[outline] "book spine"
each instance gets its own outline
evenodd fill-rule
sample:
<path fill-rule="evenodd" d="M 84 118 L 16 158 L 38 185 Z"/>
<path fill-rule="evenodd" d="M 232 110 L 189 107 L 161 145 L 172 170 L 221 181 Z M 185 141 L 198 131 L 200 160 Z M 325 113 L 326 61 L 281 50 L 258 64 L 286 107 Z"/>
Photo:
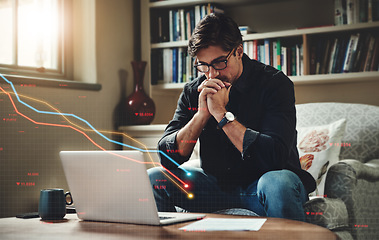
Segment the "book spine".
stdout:
<path fill-rule="evenodd" d="M 367 54 L 364 67 L 364 71 L 370 71 L 371 67 L 371 62 L 374 48 L 375 42 L 375 38 L 372 36 L 370 36 L 370 42 L 369 42 Z"/>
<path fill-rule="evenodd" d="M 304 75 L 304 71 L 303 58 L 303 53 L 302 49 L 303 45 L 301 44 L 297 44 L 296 47 L 296 52 L 297 50 L 296 54 L 298 55 L 297 58 L 297 63 L 298 67 L 297 72 L 297 76 L 301 76 Z"/>
<path fill-rule="evenodd" d="M 257 48 L 258 52 L 257 50 L 257 61 L 262 62 L 261 51 L 261 45 L 258 45 Z"/>
<path fill-rule="evenodd" d="M 287 48 L 287 74 L 288 76 L 292 76 L 292 53 L 291 48 L 289 45 Z"/>
<path fill-rule="evenodd" d="M 192 80 L 192 76 L 191 61 L 190 55 L 186 52 L 185 56 L 186 58 L 186 75 L 185 82 L 188 82 Z"/>
<path fill-rule="evenodd" d="M 291 49 L 291 76 L 296 76 L 297 74 L 297 69 L 296 58 L 297 60 L 296 53 L 296 48 L 294 45 Z"/>
<path fill-rule="evenodd" d="M 338 42 L 338 38 L 335 38 L 333 44 L 331 51 L 330 57 L 329 60 L 329 64 L 328 68 L 327 73 L 332 73 L 333 69 L 333 64 L 335 64 L 335 58 L 337 47 Z"/>
<path fill-rule="evenodd" d="M 178 48 L 173 48 L 172 55 L 172 81 L 173 83 L 177 83 L 178 81 Z"/>
<path fill-rule="evenodd" d="M 279 37 L 276 42 L 277 47 L 276 48 L 277 52 L 276 50 L 276 55 L 277 61 L 276 59 L 277 64 L 276 66 L 278 70 L 282 70 L 282 64 L 281 57 L 282 53 L 281 48 L 281 40 Z"/>
<path fill-rule="evenodd" d="M 352 67 L 353 57 L 355 53 L 356 50 L 359 37 L 359 34 L 352 34 L 350 37 L 349 43 L 346 52 L 346 54 L 343 66 L 343 72 L 350 72 Z"/>
<path fill-rule="evenodd" d="M 195 27 L 197 22 L 196 23 L 195 16 L 195 9 L 191 9 L 190 11 L 191 21 L 191 35 Z"/>
<path fill-rule="evenodd" d="M 271 55 L 273 56 L 272 59 L 271 65 L 275 68 L 277 67 L 277 41 L 275 40 L 273 41 L 272 42 L 272 50 Z"/>
<path fill-rule="evenodd" d="M 270 65 L 271 64 L 270 59 L 271 58 L 270 55 L 270 41 L 269 39 L 265 39 L 264 42 L 264 62 L 266 65 Z"/>
<path fill-rule="evenodd" d="M 284 74 L 287 75 L 287 47 L 283 47 L 285 46 L 281 47 L 281 69 Z"/>
<path fill-rule="evenodd" d="M 352 24 L 356 23 L 355 17 L 355 13 L 356 9 L 355 0 L 347 0 L 347 24 Z"/>
<path fill-rule="evenodd" d="M 343 72 L 342 67 L 342 66 L 345 56 L 348 39 L 346 37 L 342 37 L 339 41 L 338 47 L 336 55 L 335 65 L 333 67 L 333 73 L 339 73 Z"/>
<path fill-rule="evenodd" d="M 249 41 L 248 44 L 248 51 L 249 49 L 248 54 L 248 55 L 252 60 L 254 56 L 254 48 L 253 41 Z"/>
<path fill-rule="evenodd" d="M 164 83 L 168 83 L 172 82 L 172 75 L 173 71 L 172 70 L 173 63 L 172 59 L 173 61 L 172 55 L 173 57 L 172 49 L 171 49 L 168 48 L 163 50 L 163 74 L 164 80 L 163 78 Z"/>
<path fill-rule="evenodd" d="M 174 14 L 173 10 L 169 10 L 169 38 L 170 42 L 174 41 L 174 27 L 173 20 L 174 22 L 174 17 L 173 13 Z"/>
<path fill-rule="evenodd" d="M 334 15 L 335 17 L 334 19 L 335 25 L 341 25 L 345 24 L 344 19 L 344 15 L 346 15 L 346 9 L 343 8 L 343 0 L 335 0 L 335 11 Z"/>
<path fill-rule="evenodd" d="M 186 26 L 185 20 L 184 9 L 180 9 L 178 10 L 179 16 L 180 31 L 180 35 L 179 39 L 182 40 L 187 40 L 186 33 L 186 28 L 185 24 Z"/>
<path fill-rule="evenodd" d="M 179 41 L 182 40 L 181 37 L 181 30 L 180 15 L 178 10 L 176 10 L 175 13 L 175 41 Z"/>
<path fill-rule="evenodd" d="M 177 67 L 178 74 L 177 77 L 178 75 L 177 82 L 179 83 L 183 82 L 183 57 L 182 59 L 183 55 L 183 48 L 178 48 Z"/>
<path fill-rule="evenodd" d="M 368 22 L 372 22 L 373 20 L 373 1 L 375 0 L 368 0 L 367 20 Z"/>
<path fill-rule="evenodd" d="M 201 13 L 200 6 L 198 5 L 196 5 L 194 9 L 195 24 L 197 24 L 201 19 Z"/>
<path fill-rule="evenodd" d="M 206 5 L 202 5 L 201 8 L 201 19 L 205 17 L 207 14 L 207 6 Z"/>
<path fill-rule="evenodd" d="M 327 39 L 324 51 L 323 58 L 321 64 L 321 68 L 320 72 L 321 74 L 325 74 L 326 72 L 326 68 L 327 66 L 330 53 L 331 46 L 330 39 Z"/>
<path fill-rule="evenodd" d="M 258 40 L 253 40 L 253 59 L 258 60 Z"/>
<path fill-rule="evenodd" d="M 243 42 L 243 52 L 248 55 L 248 42 Z"/>
<path fill-rule="evenodd" d="M 186 39 L 187 41 L 190 37 L 192 33 L 191 20 L 191 15 L 190 11 L 187 11 L 186 14 Z"/>

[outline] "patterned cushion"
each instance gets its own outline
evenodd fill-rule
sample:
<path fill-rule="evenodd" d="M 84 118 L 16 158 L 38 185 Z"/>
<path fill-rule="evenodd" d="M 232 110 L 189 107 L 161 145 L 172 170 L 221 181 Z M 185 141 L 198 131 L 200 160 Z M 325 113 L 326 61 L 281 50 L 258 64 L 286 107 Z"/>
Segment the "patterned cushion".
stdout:
<path fill-rule="evenodd" d="M 309 103 L 296 105 L 297 113 L 297 127 L 303 127 L 328 124 L 342 118 L 346 119 L 347 123 L 345 135 L 342 141 L 342 146 L 340 155 L 340 159 L 356 159 L 362 162 L 366 162 L 372 159 L 379 159 L 379 107 L 375 106 L 360 104 L 336 103 Z"/>
<path fill-rule="evenodd" d="M 340 142 L 345 132 L 346 120 L 342 119 L 326 125 L 306 127 L 297 127 L 298 135 L 298 148 L 300 159 L 301 167 L 312 175 L 316 182 L 316 190 L 309 196 L 323 196 L 324 194 L 325 176 L 328 169 L 333 165 L 339 161 L 339 156 L 341 147 Z"/>

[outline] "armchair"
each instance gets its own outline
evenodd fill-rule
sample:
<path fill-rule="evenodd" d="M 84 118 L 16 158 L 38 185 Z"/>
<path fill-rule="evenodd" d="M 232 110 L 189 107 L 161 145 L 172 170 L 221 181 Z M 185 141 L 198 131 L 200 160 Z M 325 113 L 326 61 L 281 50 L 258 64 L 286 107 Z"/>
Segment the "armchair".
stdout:
<path fill-rule="evenodd" d="M 305 210 L 307 214 L 307 221 L 327 228 L 333 231 L 343 239 L 375 239 L 379 237 L 379 107 L 360 104 L 332 103 L 310 103 L 308 104 L 301 104 L 296 106 L 297 110 L 298 127 L 312 126 L 326 124 L 337 120 L 343 118 L 347 120 L 346 130 L 342 142 L 347 143 L 346 147 L 341 147 L 340 160 L 337 164 L 331 166 L 326 176 L 325 187 L 325 197 L 313 199 L 305 204 Z"/>

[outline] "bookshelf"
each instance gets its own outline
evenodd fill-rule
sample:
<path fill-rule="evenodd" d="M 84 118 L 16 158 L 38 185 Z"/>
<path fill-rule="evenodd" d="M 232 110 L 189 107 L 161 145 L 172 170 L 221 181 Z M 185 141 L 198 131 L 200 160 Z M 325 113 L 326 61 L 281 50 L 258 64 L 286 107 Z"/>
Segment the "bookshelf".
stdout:
<path fill-rule="evenodd" d="M 273 0 L 263 2 L 258 0 L 238 0 L 234 1 L 222 0 L 205 1 L 201 0 L 174 0 L 151 2 L 148 0 L 141 1 L 141 28 L 147 30 L 142 32 L 142 58 L 151 63 L 151 52 L 159 49 L 178 48 L 187 48 L 188 40 L 161 42 L 151 42 L 150 29 L 151 21 L 150 16 L 162 11 L 183 8 L 187 9 L 196 5 L 202 5 L 210 3 L 222 6 L 226 14 L 231 16 L 241 25 L 259 20 L 255 16 L 259 14 L 238 14 L 238 12 L 255 11 L 259 11 L 260 8 L 264 8 L 263 4 L 268 4 L 269 9 L 280 9 L 293 8 L 293 12 L 305 12 L 300 14 L 300 18 L 287 20 L 291 18 L 282 13 L 284 16 L 278 15 L 278 19 L 283 19 L 283 21 L 280 26 L 275 26 L 275 30 L 270 30 L 278 23 L 277 19 L 272 19 L 261 26 L 254 26 L 258 33 L 250 33 L 243 36 L 244 43 L 256 40 L 262 42 L 266 39 L 280 39 L 286 42 L 296 42 L 302 44 L 302 56 L 303 58 L 301 75 L 293 76 L 288 74 L 295 85 L 305 85 L 334 83 L 338 84 L 368 82 L 379 82 L 379 71 L 374 71 L 339 73 L 325 73 L 311 74 L 311 47 L 322 38 L 343 35 L 350 35 L 357 32 L 368 33 L 374 33 L 374 37 L 378 37 L 379 27 L 379 21 L 334 26 L 334 1 L 322 0 L 316 3 L 321 6 L 312 6 L 315 1 L 308 0 L 304 1 L 294 0 L 277 1 Z M 157 84 L 151 84 L 151 66 L 146 73 L 145 78 L 146 89 L 150 89 L 150 95 L 157 98 L 156 102 L 164 102 L 164 109 L 160 108 L 165 115 L 169 114 L 169 120 L 175 108 L 177 99 L 185 83 L 181 82 L 177 83 L 160 82 Z M 314 7 L 315 11 L 318 9 L 333 9 L 329 12 L 327 17 L 322 16 L 318 18 L 317 13 L 310 14 Z M 295 5 L 300 5 L 298 9 L 294 8 Z M 307 23 L 301 26 L 302 21 Z M 310 19 L 304 20 L 309 15 Z"/>

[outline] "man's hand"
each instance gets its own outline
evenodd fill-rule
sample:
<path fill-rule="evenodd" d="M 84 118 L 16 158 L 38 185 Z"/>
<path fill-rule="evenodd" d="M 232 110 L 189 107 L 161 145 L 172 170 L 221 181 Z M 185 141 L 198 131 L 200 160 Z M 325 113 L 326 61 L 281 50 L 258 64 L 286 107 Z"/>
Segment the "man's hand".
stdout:
<path fill-rule="evenodd" d="M 198 92 L 200 92 L 198 104 L 198 115 L 203 119 L 207 121 L 210 118 L 211 114 L 209 111 L 207 101 L 207 95 L 217 93 L 217 91 L 230 86 L 230 83 L 221 81 L 222 80 L 216 79 L 207 79 L 202 82 L 198 88 Z"/>
<path fill-rule="evenodd" d="M 207 95 L 207 103 L 208 109 L 210 113 L 217 121 L 221 121 L 226 111 L 225 105 L 226 106 L 229 100 L 229 94 L 231 87 L 227 88 L 225 87 L 221 89 L 216 93 Z"/>
<path fill-rule="evenodd" d="M 198 110 L 197 115 L 203 120 L 207 122 L 211 115 L 208 108 L 207 101 L 207 95 L 217 93 L 217 90 L 216 90 L 212 88 L 203 88 L 200 93 L 198 103 Z"/>
<path fill-rule="evenodd" d="M 231 84 L 228 82 L 224 82 L 218 79 L 212 78 L 214 79 L 207 79 L 202 82 L 199 86 L 198 88 L 198 92 L 200 92 L 205 88 L 212 88 L 216 90 L 217 91 L 223 89 L 221 88 L 229 87 Z"/>

